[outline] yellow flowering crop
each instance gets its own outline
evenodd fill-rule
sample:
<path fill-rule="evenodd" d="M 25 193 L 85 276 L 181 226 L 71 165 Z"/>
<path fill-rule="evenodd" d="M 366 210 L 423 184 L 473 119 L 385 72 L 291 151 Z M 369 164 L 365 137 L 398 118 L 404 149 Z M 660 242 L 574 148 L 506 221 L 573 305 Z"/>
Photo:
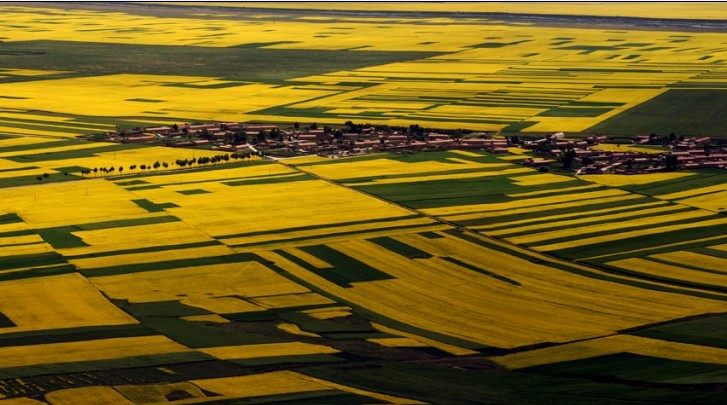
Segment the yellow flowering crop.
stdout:
<path fill-rule="evenodd" d="M 0 356 L 3 360 L 3 366 L 8 368 L 25 366 L 116 359 L 128 357 L 142 356 L 160 354 L 192 352 L 191 350 L 175 342 L 164 336 L 145 336 L 143 337 L 134 337 L 103 339 L 72 342 L 4 347 L 0 348 Z"/>
<path fill-rule="evenodd" d="M 68 328 L 88 326 L 136 324 L 136 320 L 107 301 L 89 281 L 76 272 L 62 275 L 6 281 L 0 283 L 0 312 L 12 320 L 18 326 L 3 328 L 0 333 L 6 333 L 61 328 Z"/>
<path fill-rule="evenodd" d="M 54 391 L 45 394 L 46 401 L 53 405 L 83 405 L 91 403 L 101 404 L 102 403 L 108 404 L 131 405 L 135 404 L 113 388 L 105 386 L 89 386 L 91 387 L 72 388 Z"/>
<path fill-rule="evenodd" d="M 718 348 L 666 341 L 642 337 L 626 335 L 617 335 L 602 338 L 547 348 L 528 351 L 520 353 L 492 358 L 498 363 L 512 369 L 562 362 L 618 353 L 631 353 L 646 356 L 650 356 L 675 360 L 699 362 L 713 364 L 727 364 L 727 350 Z"/>
<path fill-rule="evenodd" d="M 332 354 L 340 351 L 323 345 L 311 344 L 299 342 L 291 342 L 289 343 L 276 343 L 234 346 L 215 347 L 199 349 L 200 351 L 220 359 L 225 360 L 235 359 L 235 360 L 256 358 L 259 357 L 268 357 L 319 354 Z"/>

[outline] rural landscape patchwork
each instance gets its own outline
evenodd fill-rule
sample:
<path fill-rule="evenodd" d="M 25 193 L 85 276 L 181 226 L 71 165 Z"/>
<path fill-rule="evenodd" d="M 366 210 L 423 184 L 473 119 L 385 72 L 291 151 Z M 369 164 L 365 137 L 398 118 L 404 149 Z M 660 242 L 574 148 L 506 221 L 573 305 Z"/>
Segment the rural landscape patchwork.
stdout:
<path fill-rule="evenodd" d="M 727 380 L 727 3 L 564 3 L 0 2 L 0 404 L 521 404 L 724 404 Z"/>

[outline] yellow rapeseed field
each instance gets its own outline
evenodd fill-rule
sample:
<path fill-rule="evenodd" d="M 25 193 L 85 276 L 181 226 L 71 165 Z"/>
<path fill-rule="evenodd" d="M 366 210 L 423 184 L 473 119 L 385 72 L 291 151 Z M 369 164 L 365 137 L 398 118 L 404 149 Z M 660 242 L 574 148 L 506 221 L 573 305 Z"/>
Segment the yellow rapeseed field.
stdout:
<path fill-rule="evenodd" d="M 216 347 L 199 349 L 200 351 L 220 359 L 225 360 L 235 359 L 235 360 L 256 358 L 261 357 L 271 357 L 300 355 L 321 354 L 332 354 L 340 351 L 323 345 L 312 344 L 299 342 L 291 342 L 289 343 L 276 343 L 249 345 Z"/>
<path fill-rule="evenodd" d="M 518 244 L 531 244 L 576 235 L 584 235 L 607 231 L 613 231 L 616 233 L 623 228 L 653 225 L 658 225 L 666 222 L 684 220 L 694 220 L 713 215 L 709 212 L 700 210 L 689 211 L 680 213 L 669 213 L 665 207 L 665 215 L 654 215 L 643 218 L 632 219 L 630 220 L 626 219 L 615 222 L 603 223 L 599 223 L 592 225 L 579 226 L 550 231 L 532 233 L 527 235 L 508 238 L 510 242 Z M 655 209 L 658 213 L 661 209 Z"/>
<path fill-rule="evenodd" d="M 297 373 L 289 371 L 276 371 L 272 372 L 233 377 L 191 380 L 190 382 L 207 391 L 220 395 L 225 398 L 241 398 L 299 392 L 326 390 L 332 389 L 316 382 L 301 378 L 302 376 Z"/>
<path fill-rule="evenodd" d="M 233 81 L 218 77 L 139 74 L 110 74 L 85 77 L 64 77 L 56 70 L 2 69 L 0 76 L 28 77 L 35 80 L 2 84 L 3 99 L 0 106 L 10 113 L 32 111 L 37 122 L 29 126 L 0 113 L 0 130 L 17 135 L 31 134 L 66 137 L 107 125 L 88 122 L 88 117 L 142 117 L 145 121 L 162 123 L 173 119 L 239 121 L 309 121 L 311 109 L 324 112 L 327 121 L 341 123 L 349 119 L 405 126 L 414 121 L 427 126 L 455 129 L 464 128 L 495 131 L 523 121 L 530 123 L 524 131 L 582 131 L 666 91 L 668 86 L 679 82 L 699 84 L 704 73 L 718 72 L 720 66 L 711 62 L 724 58 L 720 33 L 696 32 L 677 42 L 670 32 L 534 26 L 479 19 L 424 18 L 431 30 L 421 31 L 422 18 L 406 18 L 298 17 L 277 25 L 274 15 L 248 14 L 242 19 L 216 18 L 214 14 L 184 18 L 168 16 L 161 25 L 157 17 L 110 12 L 5 6 L 5 18 L 0 25 L 6 42 L 52 40 L 140 45 L 164 45 L 212 47 L 253 46 L 269 49 L 411 52 L 439 52 L 443 55 L 303 76 L 289 79 L 283 84 Z M 698 16 L 703 12 L 713 18 L 725 12 L 705 4 L 699 13 L 669 4 L 663 15 Z M 637 13 L 637 7 L 600 5 L 593 14 Z M 611 105 L 597 115 L 579 114 L 577 106 L 596 102 Z M 544 7 L 534 4 L 512 8 L 555 9 L 559 15 L 576 8 L 581 13 L 589 7 Z M 547 113 L 558 106 L 568 106 L 571 111 Z M 43 96 L 48 93 L 64 94 L 63 100 Z M 464 10 L 480 10 L 482 5 L 464 5 Z M 36 125 L 45 122 L 56 122 L 56 127 Z M 709 79 L 709 83 L 724 82 L 720 77 Z M 381 24 L 386 24 L 387 35 L 381 35 Z M 284 106 L 284 112 L 277 113 L 273 107 Z M 78 115 L 79 121 L 63 121 Z M 95 27 L 101 19 L 105 29 Z"/>
<path fill-rule="evenodd" d="M 72 342 L 16 346 L 9 346 L 0 348 L 0 355 L 3 360 L 3 366 L 7 368 L 51 364 L 57 364 L 88 361 L 104 360 L 160 354 L 192 352 L 190 349 L 175 342 L 164 336 L 146 336 L 144 337 L 134 337 L 103 339 Z"/>
<path fill-rule="evenodd" d="M 727 350 L 719 348 L 672 342 L 636 336 L 622 335 L 616 335 L 607 337 L 562 345 L 548 348 L 534 350 L 493 358 L 498 363 L 512 369 L 522 368 L 588 358 L 604 355 L 620 353 L 630 353 L 667 359 L 715 364 L 727 364 Z"/>
<path fill-rule="evenodd" d="M 287 293 L 305 293 L 307 289 L 281 276 L 257 262 L 242 262 L 199 266 L 195 267 L 177 268 L 172 270 L 154 271 L 98 277 L 93 277 L 91 282 L 111 298 L 126 299 L 133 303 L 178 300 L 181 293 L 190 298 L 235 296 L 256 297 Z"/>
<path fill-rule="evenodd" d="M 608 262 L 609 265 L 640 273 L 661 277 L 673 280 L 683 280 L 693 283 L 723 287 L 727 286 L 727 272 L 723 272 L 716 274 L 713 272 L 701 271 L 683 267 L 652 261 L 642 258 L 629 258 Z M 720 270 L 724 270 L 723 266 Z"/>
<path fill-rule="evenodd" d="M 0 312 L 12 320 L 18 326 L 3 328 L 0 333 L 8 333 L 59 328 L 68 328 L 88 326 L 134 324 L 138 321 L 108 302 L 89 281 L 76 272 L 57 276 L 40 277 L 0 282 Z"/>
<path fill-rule="evenodd" d="M 49 392 L 45 396 L 45 400 L 54 405 L 83 405 L 91 403 L 98 404 L 108 404 L 131 405 L 136 404 L 110 386 L 90 386 L 90 387 L 72 388 Z"/>
<path fill-rule="evenodd" d="M 572 240 L 566 242 L 554 243 L 545 245 L 533 246 L 533 249 L 541 251 L 549 251 L 581 246 L 634 237 L 651 235 L 676 230 L 688 231 L 694 229 L 715 225 L 721 225 L 727 223 L 727 218 L 719 218 L 689 223 L 690 224 L 666 225 L 655 228 L 650 228 L 639 230 L 612 233 L 607 235 L 589 237 Z"/>
<path fill-rule="evenodd" d="M 189 398 L 202 398 L 207 396 L 195 385 L 187 382 L 178 382 L 176 383 L 137 385 L 131 385 L 115 386 L 114 389 L 120 393 L 126 398 L 130 399 L 132 403 L 139 404 L 161 403 L 169 401 L 167 396 L 174 392 L 184 392 L 188 394 Z"/>
<path fill-rule="evenodd" d="M 657 259 L 669 261 L 673 263 L 699 267 L 705 269 L 723 273 L 727 276 L 727 259 L 723 258 L 699 253 L 684 251 L 679 251 L 675 252 L 662 253 L 649 256 Z"/>
<path fill-rule="evenodd" d="M 417 235 L 394 236 L 405 243 L 436 256 L 447 256 L 496 273 L 521 284 L 516 286 L 440 259 L 408 259 L 362 239 L 327 245 L 389 275 L 394 279 L 352 284 L 350 288 L 343 288 L 305 270 L 273 252 L 259 253 L 262 257 L 275 262 L 296 276 L 336 296 L 390 318 L 421 328 L 487 345 L 513 347 L 547 341 L 566 341 L 600 334 L 662 319 L 671 319 L 678 314 L 701 313 L 717 307 L 719 303 L 680 296 L 680 302 L 664 300 L 663 293 L 585 278 L 503 253 L 450 237 L 430 239 Z M 451 307 L 458 307 L 456 323 L 451 322 Z M 428 314 L 424 319 L 420 315 L 423 310 Z"/>
<path fill-rule="evenodd" d="M 632 185 L 641 185 L 655 182 L 679 179 L 696 174 L 692 172 L 670 172 L 668 173 L 636 174 L 632 175 L 607 174 L 595 175 L 582 175 L 578 176 L 580 179 L 595 183 L 614 187 L 618 187 Z"/>

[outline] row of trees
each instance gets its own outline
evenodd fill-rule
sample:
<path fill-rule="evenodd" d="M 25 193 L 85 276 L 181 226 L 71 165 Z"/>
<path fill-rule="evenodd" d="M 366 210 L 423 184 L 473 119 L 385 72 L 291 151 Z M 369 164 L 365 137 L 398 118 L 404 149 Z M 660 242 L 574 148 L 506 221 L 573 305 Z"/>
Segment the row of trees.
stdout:
<path fill-rule="evenodd" d="M 191 167 L 195 165 L 202 167 L 212 164 L 228 163 L 231 161 L 241 161 L 245 159 L 249 160 L 254 156 L 262 156 L 259 152 L 244 151 L 230 154 L 221 154 L 209 157 L 205 156 L 197 158 L 187 159 L 178 159 L 173 163 L 161 162 L 157 161 L 152 164 L 142 164 L 138 165 L 134 164 L 128 167 L 129 171 L 134 171 L 138 169 L 142 172 L 148 171 L 153 169 L 158 171 L 160 168 L 167 169 L 172 165 L 176 164 L 180 168 Z M 89 177 L 92 173 L 97 177 L 99 172 L 105 175 L 111 175 L 115 173 L 122 175 L 125 171 L 124 166 L 112 167 L 102 167 L 86 168 L 81 170 L 81 174 Z M 46 178 L 48 177 L 47 172 L 42 175 Z"/>

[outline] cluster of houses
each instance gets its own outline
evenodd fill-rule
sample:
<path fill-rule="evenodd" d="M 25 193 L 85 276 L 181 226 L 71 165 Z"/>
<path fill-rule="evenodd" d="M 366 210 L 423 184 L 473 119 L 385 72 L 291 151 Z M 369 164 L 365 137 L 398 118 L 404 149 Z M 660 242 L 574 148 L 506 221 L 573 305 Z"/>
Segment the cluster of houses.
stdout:
<path fill-rule="evenodd" d="M 628 174 L 646 173 L 677 169 L 716 168 L 727 169 L 727 147 L 710 148 L 711 137 L 687 138 L 681 138 L 670 145 L 671 151 L 660 153 L 645 153 L 624 149 L 624 151 L 607 151 L 591 149 L 591 146 L 606 142 L 608 138 L 604 136 L 592 136 L 577 140 L 566 140 L 564 133 L 557 133 L 532 141 L 525 141 L 523 146 L 535 151 L 544 158 L 529 159 L 522 164 L 538 167 L 571 158 L 581 163 L 578 172 L 584 174 L 603 174 L 607 173 Z M 633 139 L 635 145 L 645 145 L 654 140 L 647 136 L 639 136 Z"/>
<path fill-rule="evenodd" d="M 590 147 L 609 140 L 606 136 L 592 136 L 576 139 L 567 139 L 562 132 L 531 140 L 497 137 L 477 133 L 460 136 L 439 133 L 383 130 L 372 126 L 358 127 L 356 132 L 345 132 L 341 129 L 311 127 L 282 129 L 272 124 L 229 123 L 188 124 L 121 130 L 105 134 L 107 140 L 125 143 L 158 143 L 174 147 L 207 147 L 217 150 L 233 152 L 252 149 L 269 154 L 316 154 L 335 157 L 378 151 L 399 151 L 403 153 L 427 150 L 450 149 L 475 149 L 495 153 L 508 153 L 508 148 L 515 145 L 533 150 L 539 157 L 526 159 L 521 163 L 535 167 L 548 166 L 557 162 L 563 162 L 565 167 L 571 167 L 570 161 L 579 162 L 578 173 L 590 174 L 619 173 L 626 174 L 655 172 L 680 168 L 688 169 L 701 168 L 727 168 L 727 149 L 723 147 L 710 147 L 711 141 L 709 137 L 671 139 L 671 151 L 662 153 L 644 153 L 630 150 L 602 151 Z M 633 143 L 637 145 L 654 144 L 655 135 L 634 137 Z"/>
<path fill-rule="evenodd" d="M 216 124 L 189 124 L 120 130 L 107 133 L 106 139 L 113 142 L 130 143 L 160 143 L 174 147 L 211 147 L 217 150 L 230 151 L 234 152 L 251 146 L 262 152 L 282 152 L 329 155 L 345 155 L 358 154 L 374 151 L 413 151 L 437 149 L 477 149 L 495 153 L 508 153 L 508 143 L 507 139 L 490 139 L 478 137 L 485 134 L 476 134 L 470 137 L 454 138 L 447 134 L 429 133 L 418 136 L 392 131 L 378 130 L 374 127 L 362 128 L 361 132 L 344 132 L 328 128 L 322 129 L 281 129 L 274 125 L 256 125 L 236 123 L 220 123 Z"/>
<path fill-rule="evenodd" d="M 403 133 L 378 131 L 373 128 L 366 128 L 360 133 L 326 133 L 322 130 L 310 130 L 303 132 L 294 131 L 277 145 L 271 146 L 285 147 L 292 151 L 307 153 L 317 153 L 323 155 L 358 154 L 373 151 L 416 151 L 438 149 L 476 149 L 485 150 L 492 153 L 508 153 L 508 141 L 504 139 L 492 139 L 469 137 L 454 138 L 449 135 L 431 132 L 418 136 Z"/>

